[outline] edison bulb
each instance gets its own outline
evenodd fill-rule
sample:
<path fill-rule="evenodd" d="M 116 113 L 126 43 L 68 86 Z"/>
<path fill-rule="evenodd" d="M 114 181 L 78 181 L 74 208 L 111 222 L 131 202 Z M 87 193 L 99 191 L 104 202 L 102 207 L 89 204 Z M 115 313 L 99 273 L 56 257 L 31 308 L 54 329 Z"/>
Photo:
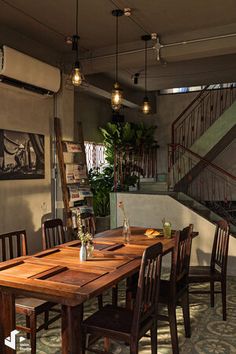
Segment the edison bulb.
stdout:
<path fill-rule="evenodd" d="M 123 96 L 123 92 L 121 88 L 120 88 L 118 83 L 115 83 L 114 86 L 114 88 L 111 95 L 111 103 L 113 110 L 118 111 L 120 109 L 122 102 Z"/>
<path fill-rule="evenodd" d="M 151 112 L 151 108 L 150 103 L 147 97 L 145 97 L 143 103 L 142 108 L 142 112 L 145 114 L 149 114 Z"/>
<path fill-rule="evenodd" d="M 72 72 L 72 84 L 75 86 L 80 86 L 82 83 L 83 78 L 82 76 L 82 72 L 81 74 L 80 69 L 78 63 L 75 63 L 75 65 Z"/>

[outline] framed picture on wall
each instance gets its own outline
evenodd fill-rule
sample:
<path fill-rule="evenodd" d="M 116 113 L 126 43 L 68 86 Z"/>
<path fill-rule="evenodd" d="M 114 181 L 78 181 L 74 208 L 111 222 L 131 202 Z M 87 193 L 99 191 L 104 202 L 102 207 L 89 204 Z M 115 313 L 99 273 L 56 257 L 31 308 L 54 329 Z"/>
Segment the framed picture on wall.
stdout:
<path fill-rule="evenodd" d="M 0 180 L 17 179 L 43 179 L 45 176 L 45 168 L 44 145 L 44 135 L 38 134 L 15 131 L 0 129 Z"/>

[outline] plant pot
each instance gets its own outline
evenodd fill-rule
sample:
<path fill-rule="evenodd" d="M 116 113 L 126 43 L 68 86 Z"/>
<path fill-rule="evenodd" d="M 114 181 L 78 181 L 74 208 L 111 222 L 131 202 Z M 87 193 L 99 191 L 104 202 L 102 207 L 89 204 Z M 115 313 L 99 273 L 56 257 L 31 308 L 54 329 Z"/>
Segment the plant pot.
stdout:
<path fill-rule="evenodd" d="M 101 231 L 109 230 L 110 228 L 110 215 L 102 217 L 99 216 L 96 216 L 96 233 L 103 232 Z"/>

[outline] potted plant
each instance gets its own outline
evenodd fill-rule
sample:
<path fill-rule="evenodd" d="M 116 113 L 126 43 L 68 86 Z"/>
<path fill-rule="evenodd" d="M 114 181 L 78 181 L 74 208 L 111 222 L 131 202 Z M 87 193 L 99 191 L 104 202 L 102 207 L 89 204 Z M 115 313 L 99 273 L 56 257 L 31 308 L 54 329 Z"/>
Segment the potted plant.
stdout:
<path fill-rule="evenodd" d="M 113 168 L 109 165 L 99 169 L 95 168 L 90 170 L 89 173 L 89 178 L 92 194 L 93 192 L 93 203 L 94 211 L 96 218 L 96 232 L 100 232 L 110 228 L 110 193 L 113 189 Z"/>
<path fill-rule="evenodd" d="M 106 126 L 100 129 L 103 136 L 103 140 L 106 150 L 106 157 L 107 161 L 122 177 L 121 179 L 115 187 L 116 190 L 129 191 L 130 187 L 135 187 L 139 183 L 139 179 L 143 172 L 138 162 L 142 152 L 154 147 L 159 147 L 154 137 L 154 133 L 156 128 L 155 126 L 147 126 L 142 123 L 138 124 L 132 123 L 114 123 L 108 122 Z M 129 156 L 133 156 L 132 160 Z"/>

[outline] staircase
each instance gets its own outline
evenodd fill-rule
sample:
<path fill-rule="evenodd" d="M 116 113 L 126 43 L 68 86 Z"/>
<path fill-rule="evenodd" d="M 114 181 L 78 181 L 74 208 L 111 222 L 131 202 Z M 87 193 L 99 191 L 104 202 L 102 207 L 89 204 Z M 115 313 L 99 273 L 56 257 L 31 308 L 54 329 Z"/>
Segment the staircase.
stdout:
<path fill-rule="evenodd" d="M 172 125 L 172 144 L 169 145 L 168 164 L 168 190 L 172 192 L 172 197 L 204 217 L 213 222 L 218 220 L 223 217 L 229 221 L 231 225 L 231 232 L 236 235 L 236 176 L 234 176 L 212 162 L 236 137 L 236 88 L 231 85 L 227 88 L 223 88 L 214 90 L 210 90 L 207 86 L 177 118 Z M 152 182 L 150 185 L 152 191 L 158 192 L 158 188 L 162 192 L 163 186 L 157 183 L 155 187 Z M 143 189 L 148 190 L 148 185 Z"/>
<path fill-rule="evenodd" d="M 227 219 L 231 224 L 231 231 L 236 233 L 236 207 L 235 203 L 236 199 L 236 177 L 223 169 L 212 162 L 236 137 L 236 89 L 232 86 L 228 87 L 230 88 L 217 90 L 203 90 L 196 98 L 175 121 L 172 126 L 172 143 L 169 147 L 169 189 L 178 192 L 176 198 L 182 203 L 212 221 L 216 221 L 223 217 Z"/>
<path fill-rule="evenodd" d="M 230 231 L 233 236 L 236 237 L 236 226 L 235 222 L 236 218 L 232 218 L 231 214 L 224 209 L 220 211 L 217 212 L 213 210 L 206 205 L 203 204 L 186 194 L 181 192 L 177 192 L 179 193 L 172 193 L 172 197 L 176 200 L 190 209 L 194 211 L 199 215 L 214 223 L 224 218 L 228 220 L 230 227 Z"/>

